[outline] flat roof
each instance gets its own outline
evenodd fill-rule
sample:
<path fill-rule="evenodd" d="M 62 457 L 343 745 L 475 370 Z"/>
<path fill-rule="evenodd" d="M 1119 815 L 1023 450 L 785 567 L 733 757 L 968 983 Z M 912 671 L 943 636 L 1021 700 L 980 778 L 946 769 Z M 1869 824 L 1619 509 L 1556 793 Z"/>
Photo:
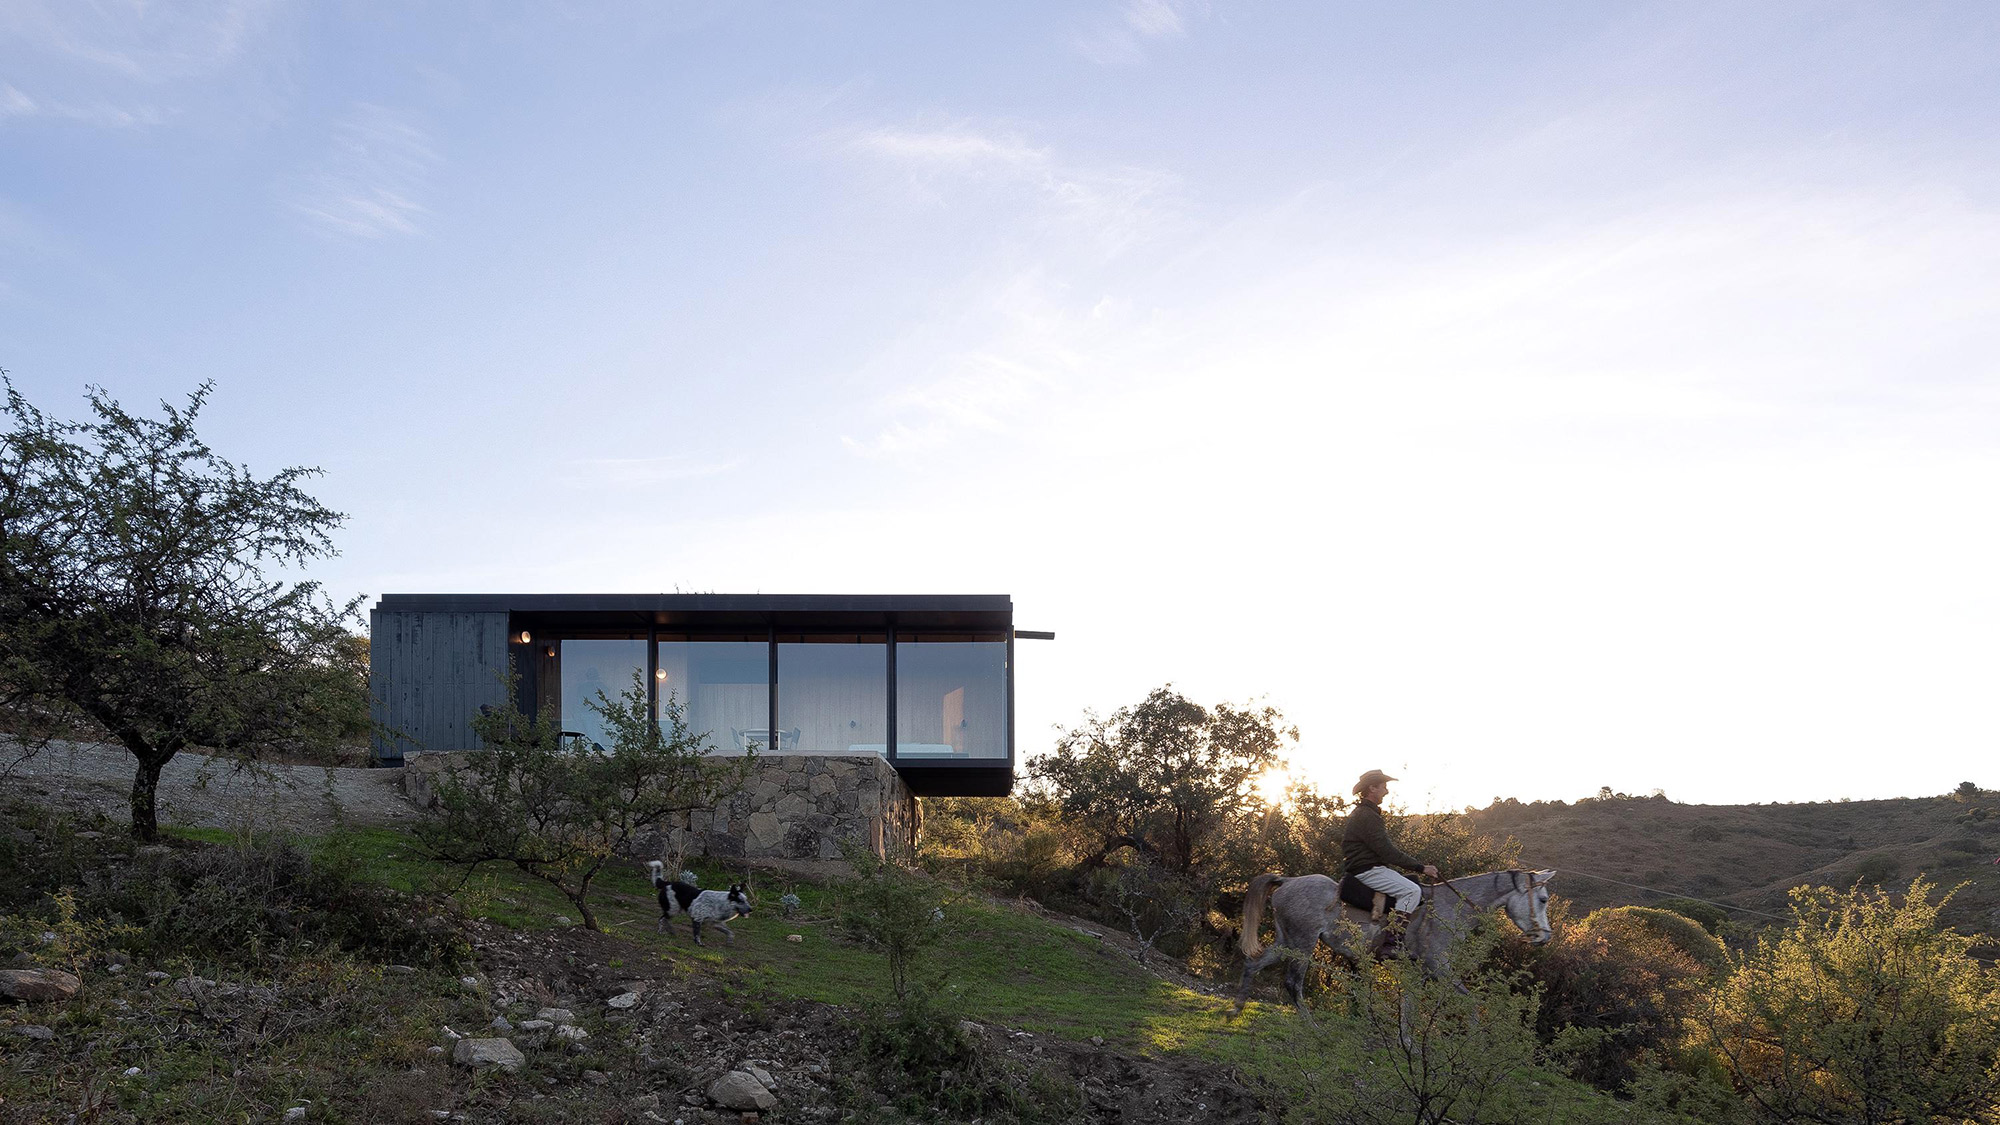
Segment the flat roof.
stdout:
<path fill-rule="evenodd" d="M 596 624 L 712 625 L 768 623 L 835 628 L 870 628 L 893 623 L 920 628 L 999 630 L 1012 627 L 1011 595 L 713 594 L 383 594 L 374 607 L 377 612 L 495 613 Z"/>

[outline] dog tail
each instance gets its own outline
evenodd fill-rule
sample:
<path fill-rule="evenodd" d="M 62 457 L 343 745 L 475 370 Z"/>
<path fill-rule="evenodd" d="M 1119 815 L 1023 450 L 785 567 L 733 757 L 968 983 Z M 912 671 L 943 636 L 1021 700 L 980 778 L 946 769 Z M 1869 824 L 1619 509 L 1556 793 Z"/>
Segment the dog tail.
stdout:
<path fill-rule="evenodd" d="M 1254 958 L 1263 951 L 1258 936 L 1266 895 L 1285 880 L 1278 873 L 1265 873 L 1257 876 L 1250 881 L 1245 899 L 1243 925 L 1241 936 L 1241 949 L 1246 958 Z"/>
<path fill-rule="evenodd" d="M 651 880 L 656 889 L 666 886 L 667 881 L 664 876 L 664 863 L 659 860 L 653 860 L 648 863 L 651 874 Z"/>

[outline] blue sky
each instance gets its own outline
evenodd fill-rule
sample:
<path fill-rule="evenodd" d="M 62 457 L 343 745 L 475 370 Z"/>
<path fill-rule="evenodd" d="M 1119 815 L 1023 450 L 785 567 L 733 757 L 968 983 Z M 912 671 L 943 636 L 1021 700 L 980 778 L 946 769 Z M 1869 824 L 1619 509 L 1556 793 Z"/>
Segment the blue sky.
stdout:
<path fill-rule="evenodd" d="M 336 591 L 1011 592 L 1023 626 L 1060 634 L 1021 652 L 1020 747 L 1169 680 L 1200 700 L 1269 698 L 1301 725 L 1300 771 L 1342 790 L 1362 768 L 1388 767 L 1418 805 L 1652 789 L 1699 801 L 1940 793 L 1996 761 L 2000 537 L 1989 514 L 2000 476 L 1999 15 L 1963 5 L 1375 5 L 1131 2 L 1055 5 L 5 3 L 0 1 L 0 363 L 39 406 L 75 413 L 87 382 L 138 405 L 216 381 L 206 435 L 252 466 L 323 465 L 322 498 L 351 514 L 341 557 L 315 571 Z"/>

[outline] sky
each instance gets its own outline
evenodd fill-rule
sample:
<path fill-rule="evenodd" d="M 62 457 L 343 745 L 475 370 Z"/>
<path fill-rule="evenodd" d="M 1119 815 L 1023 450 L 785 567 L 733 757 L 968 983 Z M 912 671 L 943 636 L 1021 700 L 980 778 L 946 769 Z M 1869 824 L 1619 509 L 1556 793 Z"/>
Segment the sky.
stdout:
<path fill-rule="evenodd" d="M 142 407 L 215 383 L 201 433 L 222 454 L 260 471 L 319 465 L 316 495 L 349 515 L 336 557 L 309 572 L 336 593 L 499 592 L 1010 593 L 1020 627 L 1058 635 L 1018 646 L 1017 749 L 1031 756 L 1067 727 L 1169 684 L 1201 703 L 1268 701 L 1300 727 L 1292 772 L 1336 792 L 1380 766 L 1413 808 L 1628 791 L 1702 802 L 1857 799 L 2000 785 L 2000 522 L 2000 11 L 1979 4 L 1359 4 L 1110 0 L 1065 4 L 419 4 L 0 0 L 0 368 L 40 408 L 80 416 L 86 383 Z"/>

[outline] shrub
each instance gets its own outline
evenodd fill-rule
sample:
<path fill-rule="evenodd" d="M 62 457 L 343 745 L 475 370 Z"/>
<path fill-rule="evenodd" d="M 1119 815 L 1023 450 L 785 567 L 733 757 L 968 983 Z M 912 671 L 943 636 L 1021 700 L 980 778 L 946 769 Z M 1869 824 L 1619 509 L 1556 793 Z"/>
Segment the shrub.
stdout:
<path fill-rule="evenodd" d="M 1500 972 L 1484 971 L 1468 979 L 1462 992 L 1456 982 L 1431 980 L 1414 960 L 1395 959 L 1361 965 L 1349 990 L 1317 1008 L 1315 1021 L 1299 1023 L 1280 1049 L 1295 1060 L 1282 1090 L 1290 1122 L 1350 1125 L 1431 1125 L 1554 1120 L 1551 1106 L 1530 1104 L 1548 1094 L 1546 1084 L 1527 1081 L 1530 1071 L 1550 1053 L 1536 1039 L 1537 999 L 1532 990 L 1517 990 Z M 1453 951 L 1453 964 L 1488 963 L 1495 937 L 1475 933 Z M 1560 1120 L 1580 1121 L 1572 1112 Z"/>
<path fill-rule="evenodd" d="M 1711 842 L 1721 840 L 1724 834 L 1720 828 L 1710 824 L 1697 824 L 1690 829 L 1689 838 L 1697 842 Z"/>
<path fill-rule="evenodd" d="M 1696 922 L 1710 935 L 1720 935 L 1729 918 L 1726 909 L 1699 900 L 1686 898 L 1669 898 L 1657 903 L 1657 909 L 1673 912 Z"/>
<path fill-rule="evenodd" d="M 953 894 L 941 883 L 884 861 L 863 848 L 849 844 L 843 849 L 855 875 L 836 886 L 835 930 L 845 938 L 880 951 L 887 959 L 891 985 L 899 1006 L 919 1002 L 941 982 L 941 974 L 923 975 L 922 959 L 948 936 L 952 923 Z"/>
<path fill-rule="evenodd" d="M 1937 917 L 1951 895 L 1931 901 L 1932 886 L 1919 876 L 1899 903 L 1879 890 L 1796 888 L 1792 893 L 1793 925 L 1766 935 L 1737 959 L 1700 1025 L 1705 1044 L 1715 1051 L 1762 1121 L 1921 1123 L 2000 1119 L 2000 978 L 1972 958 L 1972 940 L 1941 926 Z"/>
<path fill-rule="evenodd" d="M 1593 1033 L 1571 1052 L 1569 1063 L 1574 1076 L 1610 1090 L 1630 1081 L 1644 1062 L 1667 1058 L 1680 1040 L 1683 1022 L 1697 1009 L 1708 981 L 1725 964 L 1721 944 L 1690 920 L 1669 911 L 1635 906 L 1597 910 L 1577 924 L 1559 928 L 1556 940 L 1540 949 L 1531 962 L 1532 974 L 1543 990 L 1536 1030 L 1551 1042 L 1567 1027 Z"/>
<path fill-rule="evenodd" d="M 1856 884 L 1879 886 L 1894 878 L 1900 865 L 1894 856 L 1884 853 L 1876 853 L 1863 858 L 1855 869 L 1853 880 Z"/>

